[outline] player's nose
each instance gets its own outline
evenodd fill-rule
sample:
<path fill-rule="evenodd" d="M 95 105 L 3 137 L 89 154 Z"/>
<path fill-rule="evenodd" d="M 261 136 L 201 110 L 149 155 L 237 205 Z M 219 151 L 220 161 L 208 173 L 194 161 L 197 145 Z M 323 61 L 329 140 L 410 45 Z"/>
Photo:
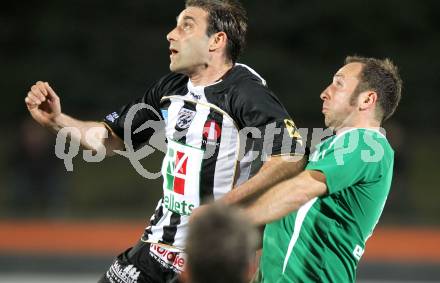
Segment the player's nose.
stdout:
<path fill-rule="evenodd" d="M 166 36 L 167 41 L 172 42 L 170 41 L 175 41 L 177 39 L 176 32 L 176 28 L 175 28 L 169 32 Z"/>
<path fill-rule="evenodd" d="M 329 91 L 329 87 L 325 88 L 327 89 L 324 89 L 320 95 L 320 98 L 323 100 L 328 100 L 329 96 L 328 91 Z"/>

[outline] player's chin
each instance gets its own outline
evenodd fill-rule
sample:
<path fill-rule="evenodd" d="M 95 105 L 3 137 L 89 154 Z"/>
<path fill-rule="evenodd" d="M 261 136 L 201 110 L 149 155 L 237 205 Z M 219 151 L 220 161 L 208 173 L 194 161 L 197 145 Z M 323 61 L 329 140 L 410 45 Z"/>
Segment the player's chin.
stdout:
<path fill-rule="evenodd" d="M 174 72 L 175 70 L 175 68 L 172 61 L 171 61 L 169 65 L 169 68 L 171 72 Z"/>
<path fill-rule="evenodd" d="M 324 121 L 325 126 L 327 127 L 331 127 L 331 123 L 332 125 L 330 118 L 327 116 L 325 116 Z"/>
<path fill-rule="evenodd" d="M 187 69 L 172 63 L 171 62 L 169 67 L 171 72 L 177 73 L 181 74 L 186 75 L 188 74 Z"/>
<path fill-rule="evenodd" d="M 170 71 L 173 72 L 179 73 L 181 70 L 181 68 L 179 68 L 179 65 L 172 61 L 171 60 L 169 67 Z"/>

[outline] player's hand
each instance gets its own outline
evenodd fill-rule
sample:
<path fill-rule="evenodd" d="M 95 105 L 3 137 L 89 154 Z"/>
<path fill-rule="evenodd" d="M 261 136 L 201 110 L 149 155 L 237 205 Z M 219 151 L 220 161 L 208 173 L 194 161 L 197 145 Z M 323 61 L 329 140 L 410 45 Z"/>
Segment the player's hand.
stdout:
<path fill-rule="evenodd" d="M 38 81 L 35 85 L 32 86 L 25 99 L 26 105 L 32 117 L 39 123 L 44 126 L 51 126 L 55 124 L 55 120 L 61 114 L 61 110 L 60 99 L 54 91 L 47 82 Z"/>

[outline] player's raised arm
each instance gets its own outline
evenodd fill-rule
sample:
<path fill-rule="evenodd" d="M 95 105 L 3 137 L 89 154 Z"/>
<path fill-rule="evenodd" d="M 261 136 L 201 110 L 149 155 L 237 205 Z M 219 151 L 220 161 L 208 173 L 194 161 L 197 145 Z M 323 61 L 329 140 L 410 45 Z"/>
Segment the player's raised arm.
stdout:
<path fill-rule="evenodd" d="M 88 149 L 97 150 L 102 147 L 105 147 L 107 155 L 112 155 L 114 149 L 124 149 L 124 142 L 112 132 L 106 128 L 104 124 L 99 122 L 83 121 L 75 119 L 63 113 L 62 114 L 60 99 L 50 85 L 46 82 L 39 81 L 31 87 L 25 99 L 27 108 L 34 120 L 43 126 L 57 132 L 66 127 L 73 127 L 79 131 L 71 131 L 72 138 L 80 142 L 82 146 Z"/>
<path fill-rule="evenodd" d="M 245 209 L 245 212 L 252 222 L 258 225 L 266 224 L 281 218 L 293 211 L 295 211 L 312 199 L 324 195 L 327 191 L 326 180 L 325 176 L 322 172 L 310 170 L 306 170 L 297 176 L 284 181 L 271 188 L 262 195 L 254 202 Z"/>
<path fill-rule="evenodd" d="M 296 160 L 289 160 L 287 156 L 272 156 L 262 167 L 256 175 L 227 194 L 225 196 L 222 200 L 223 203 L 230 204 L 245 204 L 256 199 L 260 195 L 273 186 L 282 181 L 292 177 L 303 171 L 306 163 L 306 157 L 300 158 L 292 156 L 292 159 L 295 158 Z"/>

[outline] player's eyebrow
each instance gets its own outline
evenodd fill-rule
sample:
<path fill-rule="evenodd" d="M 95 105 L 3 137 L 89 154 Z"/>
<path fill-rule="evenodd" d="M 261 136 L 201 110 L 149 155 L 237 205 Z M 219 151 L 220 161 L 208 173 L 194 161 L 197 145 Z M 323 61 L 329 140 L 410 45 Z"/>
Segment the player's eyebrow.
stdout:
<path fill-rule="evenodd" d="M 195 18 L 191 16 L 185 15 L 187 16 L 184 16 L 182 20 L 191 20 L 195 22 L 196 22 Z M 179 16 L 177 16 L 176 19 L 177 23 L 179 19 Z"/>
<path fill-rule="evenodd" d="M 335 78 L 339 77 L 344 78 L 346 77 L 342 74 L 340 73 L 338 73 L 334 75 Z"/>

